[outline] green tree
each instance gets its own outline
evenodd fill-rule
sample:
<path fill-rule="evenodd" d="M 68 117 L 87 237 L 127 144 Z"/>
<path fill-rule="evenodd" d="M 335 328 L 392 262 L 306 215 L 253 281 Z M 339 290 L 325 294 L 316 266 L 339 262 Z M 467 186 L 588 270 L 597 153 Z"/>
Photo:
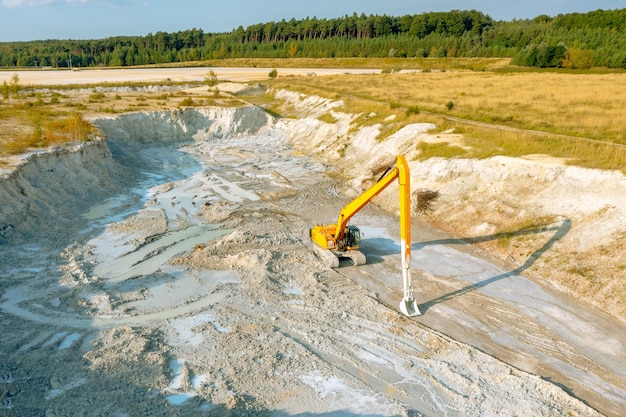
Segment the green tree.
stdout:
<path fill-rule="evenodd" d="M 562 66 L 566 68 L 579 69 L 588 69 L 594 66 L 594 52 L 589 50 L 583 50 L 575 48 L 571 48 L 566 51 L 562 60 Z"/>

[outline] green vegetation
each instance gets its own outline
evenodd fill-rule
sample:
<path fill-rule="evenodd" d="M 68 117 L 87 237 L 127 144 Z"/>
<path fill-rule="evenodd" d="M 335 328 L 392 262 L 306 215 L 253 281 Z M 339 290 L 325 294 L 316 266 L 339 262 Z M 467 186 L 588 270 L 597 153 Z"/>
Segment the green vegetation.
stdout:
<path fill-rule="evenodd" d="M 626 68 L 626 8 L 614 10 L 599 10 L 587 13 L 573 13 L 552 17 L 543 15 L 532 19 L 505 21 L 495 21 L 489 16 L 475 10 L 424 13 L 399 17 L 355 14 L 333 19 L 304 18 L 254 24 L 246 28 L 241 26 L 229 33 L 206 33 L 198 29 L 169 33 L 162 32 L 132 37 L 114 37 L 97 40 L 54 40 L 0 43 L 0 67 L 102 67 L 199 62 L 217 59 L 248 58 L 343 58 L 348 57 L 377 58 L 425 58 L 488 57 L 513 58 L 515 65 L 583 69 L 598 66 L 613 68 Z M 390 66 L 385 70 L 391 74 L 402 67 Z"/>
<path fill-rule="evenodd" d="M 0 103 L 0 120 L 4 121 L 4 128 L 9 139 L 0 141 L 0 148 L 3 153 L 12 154 L 22 153 L 30 148 L 44 147 L 60 143 L 88 140 L 95 131 L 94 127 L 83 118 L 82 114 L 73 109 L 67 110 L 59 110 L 59 93 L 50 93 L 49 103 L 40 92 L 35 92 L 27 95 L 20 84 L 18 75 L 14 75 L 9 83 L 4 83 L 3 99 Z"/>
<path fill-rule="evenodd" d="M 453 158 L 466 155 L 469 153 L 466 150 L 458 146 L 452 145 L 447 142 L 435 142 L 437 143 L 420 142 L 416 147 L 420 152 L 419 159 L 424 160 L 434 157 Z"/>
<path fill-rule="evenodd" d="M 0 147 L 3 153 L 10 154 L 17 154 L 22 153 L 31 148 L 40 148 L 69 142 L 86 141 L 96 132 L 96 128 L 83 118 L 82 114 L 73 112 L 62 114 L 54 114 L 43 109 L 39 106 L 22 108 L 14 108 L 11 116 L 22 119 L 27 119 L 30 123 L 32 128 L 30 132 L 15 136 Z M 5 118 L 7 113 L 3 108 L 2 115 Z"/>
<path fill-rule="evenodd" d="M 205 82 L 209 87 L 213 87 L 217 85 L 218 83 L 217 74 L 212 70 L 210 70 L 207 74 L 205 78 Z"/>
<path fill-rule="evenodd" d="M 330 113 L 324 113 L 318 117 L 318 120 L 322 121 L 326 123 L 333 124 L 337 122 L 338 120 Z"/>
<path fill-rule="evenodd" d="M 241 106 L 241 100 L 228 96 L 222 96 L 218 90 L 202 91 L 192 89 L 193 93 L 182 91 L 174 93 L 148 93 L 142 87 L 155 84 L 135 83 L 126 83 L 113 86 L 109 83 L 105 86 L 90 85 L 91 92 L 86 88 L 75 89 L 69 86 L 58 86 L 51 88 L 24 87 L 20 84 L 19 75 L 13 75 L 9 82 L 3 83 L 0 101 L 0 156 L 19 154 L 35 148 L 44 148 L 53 145 L 89 140 L 98 133 L 96 128 L 86 120 L 85 115 L 92 117 L 96 114 L 116 114 L 127 112 L 153 110 L 170 110 L 177 107 L 218 105 L 225 106 Z M 121 85 L 132 87 L 129 92 L 121 94 L 109 92 Z M 175 83 L 169 82 L 170 86 L 175 87 Z M 162 82 L 158 85 L 166 85 Z"/>
<path fill-rule="evenodd" d="M 405 112 L 406 116 L 408 117 L 414 114 L 416 115 L 419 114 L 419 107 L 417 106 L 409 106 Z"/>

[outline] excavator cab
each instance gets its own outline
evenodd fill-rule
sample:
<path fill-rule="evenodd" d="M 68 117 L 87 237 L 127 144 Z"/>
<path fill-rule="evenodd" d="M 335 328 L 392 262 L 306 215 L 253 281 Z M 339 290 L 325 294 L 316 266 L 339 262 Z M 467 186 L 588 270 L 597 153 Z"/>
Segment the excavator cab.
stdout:
<path fill-rule="evenodd" d="M 345 243 L 345 250 L 358 250 L 360 245 L 361 233 L 357 226 L 347 226 L 345 236 L 344 235 Z"/>

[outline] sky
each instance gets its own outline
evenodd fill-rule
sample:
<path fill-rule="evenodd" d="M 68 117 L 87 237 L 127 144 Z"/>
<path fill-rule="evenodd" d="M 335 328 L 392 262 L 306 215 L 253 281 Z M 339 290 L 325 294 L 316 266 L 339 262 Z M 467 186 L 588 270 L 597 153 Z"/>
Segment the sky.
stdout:
<path fill-rule="evenodd" d="M 626 8 L 626 0 L 421 0 L 312 0 L 306 1 L 288 0 L 72 0 L 0 0 L 0 42 L 57 39 L 100 39 L 113 36 L 143 36 L 149 33 L 182 31 L 194 28 L 213 33 L 229 32 L 239 26 L 247 27 L 252 24 L 309 17 L 326 18 L 335 18 L 358 13 L 399 16 L 426 12 L 475 9 L 489 15 L 496 20 L 507 20 L 531 18 L 541 15 L 554 16 L 565 13 Z"/>

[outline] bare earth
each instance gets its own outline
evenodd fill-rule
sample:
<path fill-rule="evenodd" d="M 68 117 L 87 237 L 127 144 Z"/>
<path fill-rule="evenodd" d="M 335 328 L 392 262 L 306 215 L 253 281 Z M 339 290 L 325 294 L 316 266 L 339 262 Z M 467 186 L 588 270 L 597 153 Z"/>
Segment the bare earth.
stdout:
<path fill-rule="evenodd" d="M 336 114 L 339 122 L 330 126 L 315 118 L 332 108 L 333 102 L 283 93 L 285 101 L 303 110 L 300 120 L 275 120 L 254 106 L 238 109 L 190 109 L 180 112 L 141 113 L 96 119 L 108 139 L 33 156 L 16 171 L 4 174 L 0 187 L 0 316 L 9 329 L 0 336 L 0 413 L 23 416 L 126 415 L 418 416 L 618 416 L 626 406 L 626 335 L 623 324 L 606 312 L 547 283 L 524 276 L 569 243 L 573 236 L 585 236 L 575 212 L 566 210 L 566 198 L 560 199 L 560 214 L 542 229 L 527 232 L 535 244 L 525 258 L 498 261 L 486 252 L 432 226 L 416 213 L 412 226 L 412 265 L 422 316 L 411 320 L 396 312 L 401 295 L 399 240 L 394 188 L 386 191 L 352 220 L 363 230 L 367 265 L 328 269 L 310 248 L 307 229 L 316 224 L 334 221 L 340 209 L 374 179 L 376 172 L 417 140 L 436 140 L 427 134 L 428 126 L 416 125 L 382 143 L 375 143 L 372 132 L 358 131 L 341 159 L 332 144 L 349 129 L 349 116 Z M 469 209 L 453 211 L 462 186 L 479 191 L 486 205 L 508 200 L 503 191 L 515 174 L 500 183 L 497 178 L 541 166 L 559 180 L 577 172 L 564 170 L 560 178 L 548 162 L 496 160 L 452 163 L 440 161 L 410 162 L 414 187 L 442 190 L 438 211 L 456 221 Z M 471 237 L 484 242 L 494 241 L 487 219 L 476 226 Z M 206 70 L 169 70 L 169 78 L 202 77 Z M 128 71 L 125 80 L 147 77 L 144 71 Z"/>
<path fill-rule="evenodd" d="M 161 68 L 139 69 L 97 69 L 63 70 L 0 71 L 0 83 L 4 81 L 10 82 L 11 77 L 17 74 L 22 85 L 61 85 L 126 82 L 157 82 L 167 80 L 184 82 L 189 81 L 202 81 L 207 77 L 210 71 L 214 72 L 219 80 L 226 80 L 238 82 L 247 82 L 268 79 L 268 75 L 272 68 L 233 68 L 211 67 L 200 67 L 196 68 Z M 292 75 L 296 76 L 313 75 L 328 75 L 348 73 L 354 74 L 379 72 L 379 70 L 359 69 L 325 69 L 319 68 L 315 69 L 299 68 L 277 68 L 279 76 Z"/>

